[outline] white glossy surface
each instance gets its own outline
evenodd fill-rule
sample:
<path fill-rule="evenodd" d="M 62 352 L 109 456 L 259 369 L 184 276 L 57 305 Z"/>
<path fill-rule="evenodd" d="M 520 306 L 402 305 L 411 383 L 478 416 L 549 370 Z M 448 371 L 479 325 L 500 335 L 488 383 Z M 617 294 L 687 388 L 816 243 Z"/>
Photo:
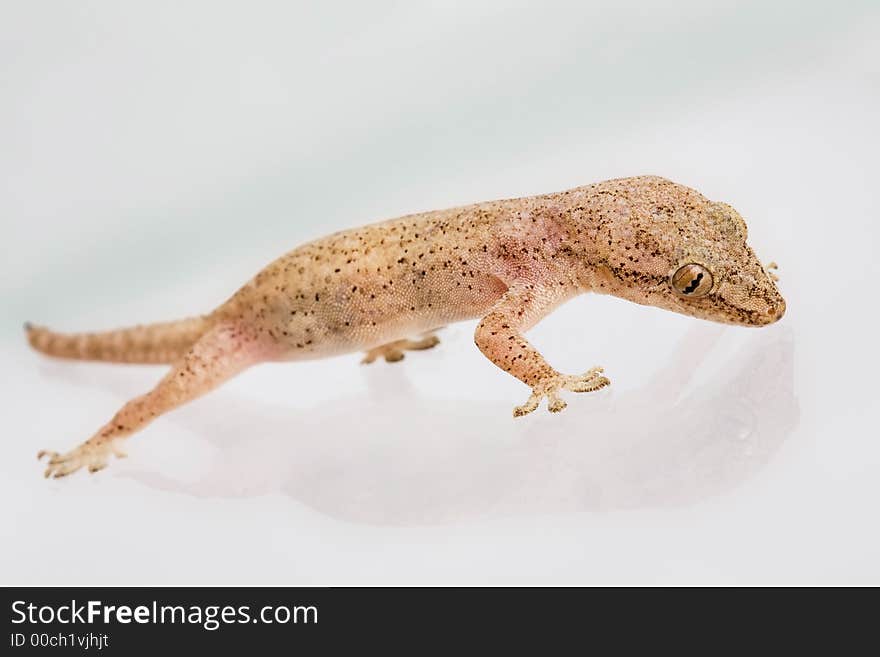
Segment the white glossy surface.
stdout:
<path fill-rule="evenodd" d="M 877 388 L 877 117 L 880 113 L 880 15 L 874 3 L 679 2 L 663 11 L 620 2 L 496 6 L 483 3 L 386 3 L 369 10 L 265 6 L 151 4 L 138 13 L 111 2 L 58 4 L 51 16 L 24 2 L 3 4 L 0 36 L 5 83 L 0 89 L 0 185 L 3 407 L 0 583 L 189 583 L 879 583 Z M 71 331 L 171 318 L 209 309 L 275 256 L 306 239 L 347 226 L 432 207 L 553 190 L 639 172 L 662 174 L 736 206 L 749 221 L 751 242 L 762 257 L 778 261 L 789 314 L 778 324 L 760 331 L 716 326 L 609 298 L 583 297 L 563 306 L 530 336 L 554 365 L 569 372 L 603 364 L 614 384 L 597 395 L 569 395 L 565 414 L 509 417 L 528 391 L 484 360 L 471 342 L 472 324 L 447 328 L 440 347 L 393 365 L 358 366 L 356 357 L 253 369 L 212 395 L 161 419 L 129 443 L 130 458 L 99 474 L 45 482 L 34 456 L 39 447 L 67 448 L 86 438 L 127 399 L 153 386 L 162 369 L 48 361 L 27 350 L 19 329 L 25 319 Z"/>

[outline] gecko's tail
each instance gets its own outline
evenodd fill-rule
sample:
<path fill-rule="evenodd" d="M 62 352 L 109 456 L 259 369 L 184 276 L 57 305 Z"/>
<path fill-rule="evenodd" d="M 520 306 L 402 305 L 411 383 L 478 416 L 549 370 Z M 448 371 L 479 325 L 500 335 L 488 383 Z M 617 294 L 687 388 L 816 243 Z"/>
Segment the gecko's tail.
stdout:
<path fill-rule="evenodd" d="M 34 349 L 48 355 L 61 358 L 127 363 L 168 364 L 175 362 L 209 329 L 212 323 L 210 317 L 202 316 L 171 322 L 153 324 L 103 332 L 68 334 L 57 333 L 45 328 L 26 323 L 24 327 L 30 344 Z"/>

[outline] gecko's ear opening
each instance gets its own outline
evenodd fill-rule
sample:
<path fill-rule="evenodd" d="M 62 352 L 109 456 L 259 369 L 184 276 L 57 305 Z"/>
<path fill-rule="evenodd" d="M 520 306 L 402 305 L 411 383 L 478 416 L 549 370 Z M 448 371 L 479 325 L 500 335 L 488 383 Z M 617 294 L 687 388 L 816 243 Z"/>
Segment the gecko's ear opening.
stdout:
<path fill-rule="evenodd" d="M 740 214 L 731 206 L 722 202 L 715 202 L 710 205 L 710 213 L 713 218 L 718 224 L 723 234 L 729 238 L 738 240 L 743 243 L 747 240 L 748 234 L 746 223 Z"/>

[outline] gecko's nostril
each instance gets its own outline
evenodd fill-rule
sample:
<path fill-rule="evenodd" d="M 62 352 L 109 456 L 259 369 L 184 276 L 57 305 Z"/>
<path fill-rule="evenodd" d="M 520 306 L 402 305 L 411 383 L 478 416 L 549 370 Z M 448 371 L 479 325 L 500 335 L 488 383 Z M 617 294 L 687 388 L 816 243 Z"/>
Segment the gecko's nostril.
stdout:
<path fill-rule="evenodd" d="M 786 304 L 784 300 L 780 299 L 778 304 L 776 308 L 776 314 L 775 319 L 778 320 L 782 318 L 786 311 Z"/>
<path fill-rule="evenodd" d="M 784 301 L 780 299 L 777 304 L 768 308 L 765 314 L 768 318 L 768 323 L 771 323 L 777 321 L 782 318 L 785 313 L 786 309 L 786 305 Z"/>

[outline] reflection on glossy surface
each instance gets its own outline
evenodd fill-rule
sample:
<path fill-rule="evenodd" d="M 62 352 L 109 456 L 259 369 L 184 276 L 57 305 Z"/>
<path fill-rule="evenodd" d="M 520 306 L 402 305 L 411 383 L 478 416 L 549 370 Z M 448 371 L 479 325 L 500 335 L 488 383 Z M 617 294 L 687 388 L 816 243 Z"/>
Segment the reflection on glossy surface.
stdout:
<path fill-rule="evenodd" d="M 370 370 L 372 397 L 340 399 L 305 411 L 241 400 L 237 403 L 206 398 L 202 413 L 185 417 L 219 452 L 206 475 L 194 483 L 178 483 L 157 472 L 134 471 L 129 474 L 147 486 L 204 497 L 250 496 L 280 491 L 331 516 L 358 522 L 411 525 L 522 513 L 625 509 L 692 504 L 741 484 L 765 465 L 797 424 L 798 409 L 793 390 L 791 337 L 784 332 L 746 341 L 724 371 L 695 389 L 690 383 L 725 329 L 703 326 L 692 329 L 673 351 L 666 366 L 648 384 L 627 393 L 576 396 L 564 414 L 517 421 L 509 419 L 510 408 L 497 403 L 458 401 L 445 405 L 418 395 L 407 383 L 407 370 L 396 366 Z"/>

